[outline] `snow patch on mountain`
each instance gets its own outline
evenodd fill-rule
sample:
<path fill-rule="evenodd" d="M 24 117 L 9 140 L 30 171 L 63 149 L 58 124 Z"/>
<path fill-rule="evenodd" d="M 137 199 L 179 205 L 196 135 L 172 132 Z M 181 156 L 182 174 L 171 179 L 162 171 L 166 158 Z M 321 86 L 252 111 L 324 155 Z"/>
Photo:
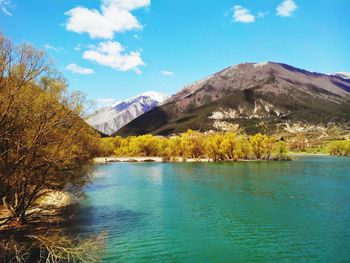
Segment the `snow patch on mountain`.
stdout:
<path fill-rule="evenodd" d="M 255 69 L 257 67 L 261 67 L 265 66 L 269 64 L 269 62 L 262 62 L 260 63 L 255 63 L 254 65 Z"/>
<path fill-rule="evenodd" d="M 350 73 L 348 72 L 337 72 L 333 74 L 333 75 L 341 77 L 344 79 L 350 79 Z"/>
<path fill-rule="evenodd" d="M 97 130 L 105 134 L 110 135 L 114 134 L 116 132 L 121 128 L 136 118 L 158 106 L 162 105 L 169 97 L 168 95 L 153 91 L 149 91 L 123 101 L 119 101 L 109 106 L 99 109 L 93 114 L 86 119 L 87 123 Z"/>

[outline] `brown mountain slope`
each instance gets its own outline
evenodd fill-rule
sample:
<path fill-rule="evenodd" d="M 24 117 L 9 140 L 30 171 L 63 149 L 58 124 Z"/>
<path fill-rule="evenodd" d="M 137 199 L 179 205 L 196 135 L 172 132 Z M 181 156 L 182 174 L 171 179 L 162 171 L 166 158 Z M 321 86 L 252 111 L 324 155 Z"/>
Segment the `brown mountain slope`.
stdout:
<path fill-rule="evenodd" d="M 123 136 L 149 133 L 166 135 L 171 133 L 184 131 L 189 128 L 202 130 L 221 129 L 220 122 L 238 125 L 248 132 L 254 132 L 261 131 L 261 122 L 271 130 L 275 129 L 281 123 L 301 121 L 310 123 L 345 122 L 350 122 L 350 81 L 340 77 L 306 71 L 285 64 L 275 63 L 247 63 L 230 67 L 211 76 L 187 86 L 169 99 L 167 103 L 139 117 L 116 133 Z"/>

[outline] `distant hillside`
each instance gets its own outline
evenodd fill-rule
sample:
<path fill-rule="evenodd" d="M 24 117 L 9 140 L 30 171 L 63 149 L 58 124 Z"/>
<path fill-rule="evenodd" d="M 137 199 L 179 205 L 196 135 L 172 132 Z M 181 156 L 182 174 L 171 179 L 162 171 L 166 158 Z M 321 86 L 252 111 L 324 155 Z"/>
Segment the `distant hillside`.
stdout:
<path fill-rule="evenodd" d="M 102 108 L 97 111 L 92 115 L 86 119 L 86 122 L 98 131 L 103 134 L 107 135 L 111 135 L 116 132 L 122 127 L 139 116 L 145 113 L 162 104 L 165 100 L 169 98 L 167 95 L 156 92 L 148 92 L 137 95 L 139 96 L 130 98 L 124 101 L 118 102 L 110 106 Z"/>
<path fill-rule="evenodd" d="M 210 130 L 243 129 L 249 133 L 272 131 L 278 128 L 281 123 L 299 122 L 318 123 L 345 123 L 350 121 L 350 80 L 338 75 L 327 75 L 299 69 L 285 64 L 268 62 L 270 63 L 246 63 L 227 68 L 211 76 L 187 86 L 169 99 L 167 103 L 144 114 L 131 122 L 116 133 L 123 136 L 144 134 L 149 133 L 166 135 L 185 131 L 189 128 L 204 131 Z"/>

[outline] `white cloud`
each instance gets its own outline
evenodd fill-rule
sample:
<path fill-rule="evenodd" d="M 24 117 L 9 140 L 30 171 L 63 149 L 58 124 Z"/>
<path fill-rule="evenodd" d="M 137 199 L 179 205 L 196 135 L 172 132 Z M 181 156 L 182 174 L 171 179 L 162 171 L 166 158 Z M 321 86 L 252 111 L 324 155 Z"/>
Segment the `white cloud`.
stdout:
<path fill-rule="evenodd" d="M 249 10 L 241 6 L 237 5 L 233 7 L 233 18 L 235 22 L 247 23 L 251 23 L 255 22 L 255 16 L 251 14 Z"/>
<path fill-rule="evenodd" d="M 133 35 L 134 39 L 139 40 L 141 40 L 141 36 L 137 34 L 135 34 Z"/>
<path fill-rule="evenodd" d="M 8 10 L 11 9 L 13 8 L 13 6 L 10 0 L 0 0 L 0 8 L 3 13 L 9 16 L 12 16 L 12 13 Z"/>
<path fill-rule="evenodd" d="M 87 75 L 94 74 L 94 70 L 93 70 L 89 68 L 85 68 L 73 63 L 68 65 L 67 66 L 66 68 L 73 73 L 78 74 Z"/>
<path fill-rule="evenodd" d="M 151 1 L 149 0 L 103 0 L 103 4 L 107 6 L 110 5 L 116 5 L 120 8 L 122 9 L 129 10 L 129 11 L 144 7 L 148 7 L 151 3 Z"/>
<path fill-rule="evenodd" d="M 77 44 L 74 48 L 75 51 L 80 51 L 82 47 L 82 45 L 81 44 Z"/>
<path fill-rule="evenodd" d="M 51 50 L 57 52 L 61 51 L 60 50 L 60 48 L 57 48 L 49 44 L 45 44 L 44 47 L 46 50 Z"/>
<path fill-rule="evenodd" d="M 138 66 L 144 66 L 145 64 L 142 59 L 140 51 L 133 51 L 126 53 L 124 48 L 119 42 L 113 41 L 108 41 L 106 42 L 100 42 L 98 46 L 91 46 L 89 51 L 88 50 L 83 53 L 83 58 L 111 68 L 116 70 L 123 71 L 134 70 L 138 74 L 142 73 Z"/>
<path fill-rule="evenodd" d="M 162 74 L 163 75 L 169 77 L 175 76 L 174 75 L 174 73 L 170 71 L 166 70 L 165 70 L 161 72 Z"/>
<path fill-rule="evenodd" d="M 291 16 L 294 11 L 298 8 L 297 4 L 292 0 L 285 0 L 279 4 L 276 9 L 277 15 L 280 16 L 287 17 Z"/>
<path fill-rule="evenodd" d="M 266 12 L 260 11 L 257 15 L 258 18 L 265 18 L 269 13 L 270 12 Z"/>
<path fill-rule="evenodd" d="M 139 68 L 135 68 L 133 69 L 136 74 L 141 75 L 142 73 L 142 72 Z"/>
<path fill-rule="evenodd" d="M 66 26 L 67 30 L 79 33 L 88 33 L 91 38 L 113 39 L 116 32 L 121 32 L 138 29 L 141 29 L 142 27 L 138 20 L 131 12 L 133 10 L 150 6 L 150 0 L 102 0 L 101 11 L 94 9 L 90 9 L 80 6 L 72 9 L 65 13 L 69 17 Z"/>

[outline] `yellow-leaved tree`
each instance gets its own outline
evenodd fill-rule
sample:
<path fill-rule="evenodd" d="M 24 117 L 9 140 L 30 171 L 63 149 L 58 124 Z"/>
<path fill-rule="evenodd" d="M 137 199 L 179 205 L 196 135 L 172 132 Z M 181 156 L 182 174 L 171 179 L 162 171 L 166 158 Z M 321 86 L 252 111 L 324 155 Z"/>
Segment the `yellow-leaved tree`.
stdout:
<path fill-rule="evenodd" d="M 72 169 L 80 167 L 98 153 L 98 138 L 94 131 L 82 120 L 83 110 L 83 103 L 82 96 L 78 93 L 68 93 L 66 81 L 52 69 L 44 53 L 26 44 L 15 47 L 6 37 L 0 34 L 0 197 L 5 208 L 11 212 L 11 218 L 21 223 L 26 223 L 26 212 L 40 196 L 53 189 L 60 190 L 69 184 L 73 187 L 83 185 L 88 178 L 85 173 L 69 173 Z"/>

